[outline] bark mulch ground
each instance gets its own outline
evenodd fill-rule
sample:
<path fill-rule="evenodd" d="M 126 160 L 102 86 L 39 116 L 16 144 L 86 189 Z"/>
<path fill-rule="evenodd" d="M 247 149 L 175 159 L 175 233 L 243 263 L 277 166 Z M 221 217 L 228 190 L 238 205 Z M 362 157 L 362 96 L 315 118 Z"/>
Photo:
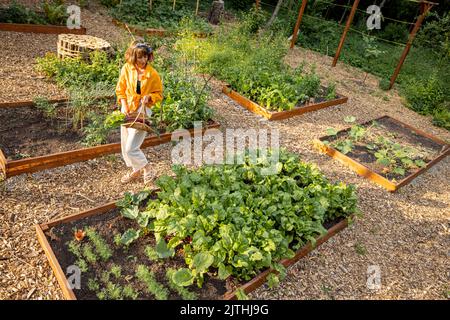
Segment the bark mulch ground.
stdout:
<path fill-rule="evenodd" d="M 450 294 L 449 276 L 450 272 L 449 256 L 450 198 L 450 158 L 445 159 L 397 193 L 393 194 L 359 176 L 350 169 L 313 148 L 311 141 L 325 135 L 325 130 L 330 127 L 344 129 L 343 117 L 355 115 L 360 123 L 386 114 L 448 141 L 450 133 L 431 124 L 431 119 L 417 114 L 403 106 L 397 91 L 384 92 L 379 89 L 376 77 L 369 76 L 365 85 L 360 85 L 365 73 L 340 63 L 336 68 L 331 68 L 331 58 L 296 47 L 285 59 L 293 66 L 305 62 L 307 66 L 317 65 L 317 71 L 325 83 L 336 82 L 338 92 L 349 97 L 348 103 L 277 122 L 268 122 L 244 109 L 221 93 L 221 84 L 215 83 L 210 104 L 217 112 L 216 120 L 221 122 L 223 128 L 266 129 L 279 130 L 281 146 L 300 155 L 304 161 L 314 163 L 333 181 L 340 180 L 358 186 L 359 207 L 363 214 L 354 224 L 328 241 L 289 269 L 287 277 L 275 290 L 263 286 L 250 296 L 254 299 L 448 299 Z M 138 191 L 144 186 L 142 181 L 125 186 L 120 184 L 120 177 L 127 172 L 120 155 L 114 155 L 33 174 L 14 177 L 4 182 L 0 194 L 0 299 L 62 299 L 62 294 L 45 256 L 39 246 L 33 226 L 38 223 L 65 216 L 117 199 L 126 191 Z M 24 89 L 22 77 L 33 73 L 21 72 L 18 63 L 32 63 L 34 57 L 44 53 L 33 46 L 46 44 L 55 50 L 56 43 L 52 36 L 1 33 L 1 75 L 7 74 L 16 80 L 0 82 L 2 102 L 12 89 L 21 92 L 19 98 L 32 98 L 36 91 Z M 171 145 L 167 144 L 148 149 L 144 152 L 159 174 L 170 174 Z M 100 37 L 115 28 L 105 16 L 84 10 L 88 32 L 98 31 Z M 368 269 L 372 266 L 378 266 L 381 273 L 381 288 L 374 290 L 367 287 Z M 48 92 L 64 95 L 62 91 L 47 83 Z M 26 43 L 30 55 L 16 56 Z M 46 81 L 33 79 L 37 87 Z M 16 60 L 3 58 L 6 52 Z M 6 91 L 6 82 L 10 87 Z"/>

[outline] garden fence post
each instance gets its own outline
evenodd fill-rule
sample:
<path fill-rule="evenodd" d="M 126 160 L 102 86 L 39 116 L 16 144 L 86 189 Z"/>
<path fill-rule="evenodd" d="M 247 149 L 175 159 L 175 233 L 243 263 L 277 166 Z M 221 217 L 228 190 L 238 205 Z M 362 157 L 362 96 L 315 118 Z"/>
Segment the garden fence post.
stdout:
<path fill-rule="evenodd" d="M 304 12 L 306 5 L 308 0 L 302 0 L 302 4 L 299 10 L 299 12 L 297 20 L 295 25 L 293 34 L 292 36 L 290 48 L 294 48 L 296 40 L 297 40 L 299 29 Z"/>
<path fill-rule="evenodd" d="M 425 17 L 434 4 L 432 3 L 426 3 L 422 2 L 420 3 L 421 7 L 421 14 L 418 18 L 409 36 L 408 42 L 407 43 L 404 49 L 397 66 L 390 80 L 389 90 L 390 88 L 391 90 L 393 86 L 405 60 L 410 50 L 413 41 Z"/>
<path fill-rule="evenodd" d="M 352 22 L 358 6 L 360 0 L 355 0 L 354 2 L 344 30 L 340 40 L 340 42 L 333 61 L 332 66 L 335 67 L 339 58 L 340 54 L 346 38 L 349 29 Z"/>
<path fill-rule="evenodd" d="M 197 17 L 199 10 L 199 4 L 200 0 L 197 0 L 196 5 L 196 10 L 195 14 Z"/>

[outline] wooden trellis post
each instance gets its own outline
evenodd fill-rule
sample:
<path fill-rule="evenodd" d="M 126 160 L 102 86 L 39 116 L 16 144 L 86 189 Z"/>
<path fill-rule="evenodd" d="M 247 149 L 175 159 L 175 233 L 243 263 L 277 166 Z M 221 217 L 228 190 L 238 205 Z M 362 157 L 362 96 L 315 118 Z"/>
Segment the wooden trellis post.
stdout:
<path fill-rule="evenodd" d="M 199 4 L 200 0 L 197 0 L 196 5 L 196 10 L 195 14 L 197 17 L 199 10 Z"/>
<path fill-rule="evenodd" d="M 259 8 L 260 0 L 256 0 L 256 8 L 258 9 Z"/>
<path fill-rule="evenodd" d="M 393 87 L 393 86 L 405 60 L 410 50 L 413 41 L 425 17 L 434 5 L 439 5 L 435 3 L 425 1 L 420 2 L 421 8 L 421 14 L 418 18 L 411 32 L 407 43 L 404 49 L 398 64 L 390 80 L 389 90 Z"/>
<path fill-rule="evenodd" d="M 360 0 L 355 0 L 354 2 L 344 30 L 340 40 L 340 42 L 333 61 L 332 66 L 335 67 L 339 58 L 342 49 L 347 35 L 349 29 L 352 22 L 358 6 Z"/>
<path fill-rule="evenodd" d="M 294 29 L 292 37 L 291 42 L 290 48 L 292 49 L 295 45 L 296 40 L 297 40 L 299 29 L 301 22 L 305 9 L 306 5 L 308 0 L 302 0 L 302 4 L 299 10 L 298 18 L 297 19 Z"/>

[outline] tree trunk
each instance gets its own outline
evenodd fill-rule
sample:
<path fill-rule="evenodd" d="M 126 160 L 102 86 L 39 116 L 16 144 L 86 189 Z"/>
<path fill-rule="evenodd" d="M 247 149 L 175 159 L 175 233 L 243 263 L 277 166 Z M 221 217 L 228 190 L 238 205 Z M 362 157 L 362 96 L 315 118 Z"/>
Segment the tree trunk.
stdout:
<path fill-rule="evenodd" d="M 212 24 L 217 25 L 220 21 L 220 19 L 223 13 L 224 9 L 224 4 L 223 0 L 217 0 L 212 2 L 212 5 L 208 15 L 208 21 Z"/>
<path fill-rule="evenodd" d="M 265 27 L 266 29 L 270 27 L 274 21 L 277 16 L 280 9 L 283 3 L 283 0 L 278 0 L 278 2 L 272 15 Z"/>

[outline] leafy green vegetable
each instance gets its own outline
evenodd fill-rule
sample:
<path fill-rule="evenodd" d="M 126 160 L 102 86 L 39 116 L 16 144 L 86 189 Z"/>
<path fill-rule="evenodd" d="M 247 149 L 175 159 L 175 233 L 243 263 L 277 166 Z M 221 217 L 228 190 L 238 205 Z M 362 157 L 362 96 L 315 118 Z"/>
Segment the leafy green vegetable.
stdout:
<path fill-rule="evenodd" d="M 122 244 L 127 246 L 131 244 L 131 243 L 139 238 L 140 234 L 140 232 L 133 229 L 129 229 L 122 235 L 121 240 L 121 242 Z"/>
<path fill-rule="evenodd" d="M 191 270 L 186 268 L 182 268 L 173 273 L 171 280 L 177 285 L 182 287 L 192 285 L 194 280 L 194 276 L 192 274 Z"/>
<path fill-rule="evenodd" d="M 242 164 L 208 165 L 191 170 L 181 166 L 174 166 L 175 177 L 163 176 L 156 182 L 160 190 L 157 194 L 157 198 L 148 202 L 146 208 L 142 209 L 139 215 L 145 214 L 149 216 L 154 227 L 155 235 L 164 251 L 179 248 L 183 250 L 186 264 L 190 269 L 182 269 L 174 280 L 178 285 L 191 284 L 194 280 L 201 287 L 206 273 L 213 271 L 223 280 L 230 276 L 246 281 L 265 268 L 276 268 L 281 280 L 286 271 L 277 262 L 284 258 L 289 258 L 294 255 L 294 251 L 326 231 L 323 226 L 324 221 L 347 217 L 356 211 L 356 197 L 354 187 L 338 183 L 333 184 L 327 181 L 317 168 L 302 162 L 294 155 L 281 151 L 277 165 L 278 171 L 271 175 L 262 174 L 270 164 L 268 160 L 271 154 L 265 156 L 258 154 L 254 163 L 250 154 L 246 153 Z M 163 240 L 168 236 L 172 239 L 167 243 Z M 128 194 L 124 198 L 131 198 Z"/>
<path fill-rule="evenodd" d="M 162 259 L 171 257 L 175 254 L 174 249 L 170 248 L 167 247 L 167 244 L 163 238 L 161 238 L 157 243 L 156 248 L 156 252 L 158 256 L 158 257 Z"/>

